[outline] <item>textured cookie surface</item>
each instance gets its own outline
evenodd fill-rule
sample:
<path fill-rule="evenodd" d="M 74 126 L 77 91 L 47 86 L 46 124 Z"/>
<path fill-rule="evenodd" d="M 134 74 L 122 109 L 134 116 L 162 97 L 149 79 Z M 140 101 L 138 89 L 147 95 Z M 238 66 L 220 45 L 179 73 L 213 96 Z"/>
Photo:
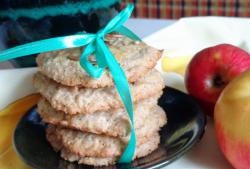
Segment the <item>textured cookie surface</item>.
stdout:
<path fill-rule="evenodd" d="M 98 166 L 105 166 L 115 164 L 118 159 L 118 157 L 108 157 L 104 158 L 96 157 L 82 157 L 78 155 L 68 151 L 64 149 L 62 149 L 61 153 L 61 157 L 65 159 L 66 160 L 73 162 L 76 161 L 80 164 L 84 164 Z M 146 142 L 142 144 L 137 146 L 134 159 L 137 158 L 143 157 L 151 153 L 156 149 L 157 149 L 158 145 L 160 142 L 160 137 L 158 133 L 157 133 L 153 135 L 151 139 Z"/>
<path fill-rule="evenodd" d="M 77 153 L 73 151 L 67 147 L 63 146 L 62 140 L 55 137 L 50 127 L 48 131 L 47 129 L 47 137 L 52 146 L 56 151 L 60 151 L 61 153 L 61 157 L 67 160 L 72 162 L 76 161 L 79 163 L 90 165 L 99 166 L 115 164 L 116 162 L 119 158 L 119 156 L 104 157 L 94 156 L 86 156 L 86 154 L 82 155 L 81 153 Z M 136 150 L 134 158 L 139 158 L 145 156 L 149 154 L 157 148 L 160 141 L 160 137 L 158 133 L 156 132 L 147 140 L 142 144 L 138 144 L 136 147 Z"/>
<path fill-rule="evenodd" d="M 71 87 L 63 86 L 48 78 L 40 73 L 37 73 L 34 77 L 34 85 L 43 96 L 49 101 L 53 108 L 71 114 L 83 113 L 84 114 L 88 113 L 92 113 L 96 111 L 106 111 L 112 109 L 124 107 L 122 103 L 115 87 L 99 88 L 97 89 L 89 88 Z M 137 81 L 130 85 L 130 89 L 133 102 L 137 102 L 144 99 L 148 98 L 161 92 L 164 86 L 164 83 L 160 73 L 153 69 L 153 70 Z"/>
<path fill-rule="evenodd" d="M 47 128 L 47 137 L 50 143 L 57 149 L 61 149 L 60 147 L 66 148 L 71 152 L 81 155 L 83 157 L 113 157 L 120 156 L 125 147 L 129 140 L 129 137 L 121 138 L 110 137 L 105 135 L 99 135 L 91 133 L 83 132 L 76 130 L 63 128 L 51 125 Z M 143 144 L 152 138 L 166 122 L 165 112 L 159 107 L 156 107 L 151 117 L 146 120 L 142 126 L 135 131 L 137 140 L 137 145 Z"/>
<path fill-rule="evenodd" d="M 93 113 L 87 114 L 77 114 L 73 115 L 67 114 L 61 111 L 56 111 L 43 97 L 38 104 L 38 111 L 43 120 L 47 123 L 50 123 L 55 125 L 59 125 L 63 126 L 67 128 L 77 129 L 85 132 L 89 132 L 97 134 L 103 134 L 115 137 L 126 137 L 130 132 L 130 124 L 127 113 L 124 109 L 117 109 L 106 111 L 98 111 Z M 134 113 L 135 129 L 144 128 L 141 126 L 149 126 L 148 133 L 153 130 L 155 131 L 158 126 L 162 126 L 165 124 L 166 120 L 165 112 L 156 107 L 159 96 L 160 95 L 156 95 L 156 96 L 143 100 L 134 105 Z"/>
<path fill-rule="evenodd" d="M 83 51 L 83 48 L 72 48 L 74 49 L 69 49 L 40 54 L 37 58 L 37 62 L 40 70 L 43 74 L 59 83 L 69 86 L 82 86 L 86 87 L 95 88 L 110 86 L 113 86 L 113 81 L 111 76 L 108 70 L 105 70 L 101 77 L 97 79 L 91 78 L 81 67 L 79 63 L 79 58 Z M 141 77 L 156 65 L 157 61 L 161 56 L 162 52 L 152 47 L 148 46 L 144 42 L 133 41 L 126 37 L 116 34 L 106 36 L 105 40 L 109 47 L 111 51 L 114 55 L 124 71 L 129 82 L 134 82 Z M 90 59 L 95 64 L 95 60 L 91 56 Z"/>

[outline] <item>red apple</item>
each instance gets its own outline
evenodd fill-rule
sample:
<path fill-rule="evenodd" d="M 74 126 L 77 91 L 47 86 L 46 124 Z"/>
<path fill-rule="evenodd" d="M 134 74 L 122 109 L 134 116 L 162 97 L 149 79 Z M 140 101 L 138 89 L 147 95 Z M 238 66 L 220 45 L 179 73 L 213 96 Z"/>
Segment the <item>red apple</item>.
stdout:
<path fill-rule="evenodd" d="M 213 115 L 214 106 L 220 94 L 224 88 L 232 79 L 246 70 L 250 68 L 250 55 L 245 51 L 235 46 L 228 44 L 221 44 L 216 46 L 210 47 L 202 50 L 195 55 L 190 62 L 187 68 L 185 76 L 185 84 L 189 94 L 193 96 L 201 105 L 204 109 L 208 115 Z"/>
<path fill-rule="evenodd" d="M 227 159 L 234 167 L 236 169 L 250 169 L 250 69 L 237 77 L 232 81 L 228 84 L 221 94 L 216 104 L 214 114 L 214 119 L 217 138 L 220 148 Z"/>

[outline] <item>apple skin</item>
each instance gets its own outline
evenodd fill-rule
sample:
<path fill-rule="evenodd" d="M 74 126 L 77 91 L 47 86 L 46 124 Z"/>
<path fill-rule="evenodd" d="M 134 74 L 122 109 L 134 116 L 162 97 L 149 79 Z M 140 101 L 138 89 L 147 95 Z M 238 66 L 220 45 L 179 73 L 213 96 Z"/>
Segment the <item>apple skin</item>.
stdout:
<path fill-rule="evenodd" d="M 220 96 L 215 106 L 214 116 L 214 120 L 217 139 L 221 150 L 227 160 L 231 163 L 234 168 L 239 169 L 250 169 L 250 70 L 248 70 L 230 82 L 223 91 Z"/>
<path fill-rule="evenodd" d="M 206 48 L 197 53 L 192 59 L 189 64 L 186 70 L 185 77 L 185 84 L 188 92 L 192 96 L 198 101 L 208 115 L 212 116 L 213 114 L 215 104 L 220 94 L 224 88 L 232 79 L 246 70 L 250 68 L 250 55 L 245 51 L 235 46 L 228 44 L 222 44 L 207 48 Z"/>

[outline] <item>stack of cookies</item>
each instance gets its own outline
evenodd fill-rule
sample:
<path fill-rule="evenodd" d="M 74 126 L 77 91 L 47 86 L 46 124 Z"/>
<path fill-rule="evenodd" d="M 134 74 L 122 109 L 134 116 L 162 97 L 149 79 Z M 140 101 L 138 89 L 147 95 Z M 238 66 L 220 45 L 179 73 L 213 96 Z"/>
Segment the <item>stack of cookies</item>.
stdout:
<path fill-rule="evenodd" d="M 93 79 L 83 70 L 79 64 L 79 58 L 83 51 L 83 47 L 63 50 L 40 54 L 37 58 L 39 72 L 34 75 L 34 85 L 43 97 L 38 104 L 38 111 L 44 122 L 48 123 L 48 127 L 46 131 L 47 139 L 56 151 L 60 151 L 61 157 L 69 161 L 76 161 L 80 163 L 97 166 L 115 164 L 119 159 L 125 149 L 130 137 L 130 122 L 126 111 L 115 87 L 110 72 L 106 69 L 99 79 Z M 123 69 L 129 82 L 132 98 L 134 105 L 134 119 L 137 144 L 134 158 L 142 157 L 147 155 L 157 148 L 160 141 L 160 137 L 158 132 L 162 126 L 166 124 L 166 117 L 165 113 L 157 104 L 157 100 L 161 96 L 164 83 L 160 73 L 155 70 L 154 67 L 162 52 L 146 45 L 145 43 L 132 40 L 119 34 L 114 34 L 105 36 L 105 41 Z M 91 56 L 90 61 L 95 64 L 95 58 Z"/>

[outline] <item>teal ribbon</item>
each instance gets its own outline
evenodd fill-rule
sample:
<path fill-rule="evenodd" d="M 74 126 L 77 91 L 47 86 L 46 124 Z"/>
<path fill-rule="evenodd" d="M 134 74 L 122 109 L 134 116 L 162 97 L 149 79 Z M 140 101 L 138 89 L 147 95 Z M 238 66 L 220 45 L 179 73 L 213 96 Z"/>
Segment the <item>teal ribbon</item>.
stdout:
<path fill-rule="evenodd" d="M 4 61 L 33 54 L 52 51 L 57 50 L 77 47 L 86 46 L 85 50 L 80 57 L 80 64 L 82 68 L 86 70 L 89 75 L 94 78 L 99 78 L 105 69 L 108 68 L 113 78 L 115 85 L 126 110 L 128 114 L 131 124 L 131 130 L 130 139 L 119 161 L 121 163 L 128 163 L 132 161 L 135 152 L 136 144 L 136 139 L 134 127 L 133 106 L 130 91 L 129 85 L 124 72 L 109 49 L 104 42 L 104 38 L 106 34 L 113 32 L 118 32 L 132 39 L 137 40 L 141 40 L 135 34 L 128 29 L 122 25 L 130 16 L 133 10 L 134 6 L 130 4 L 123 10 L 107 24 L 104 28 L 99 30 L 96 34 L 84 33 L 80 33 L 76 35 L 67 36 L 47 39 L 26 44 L 11 48 L 0 53 L 0 61 Z M 95 66 L 87 59 L 92 54 L 96 56 L 97 65 Z"/>

